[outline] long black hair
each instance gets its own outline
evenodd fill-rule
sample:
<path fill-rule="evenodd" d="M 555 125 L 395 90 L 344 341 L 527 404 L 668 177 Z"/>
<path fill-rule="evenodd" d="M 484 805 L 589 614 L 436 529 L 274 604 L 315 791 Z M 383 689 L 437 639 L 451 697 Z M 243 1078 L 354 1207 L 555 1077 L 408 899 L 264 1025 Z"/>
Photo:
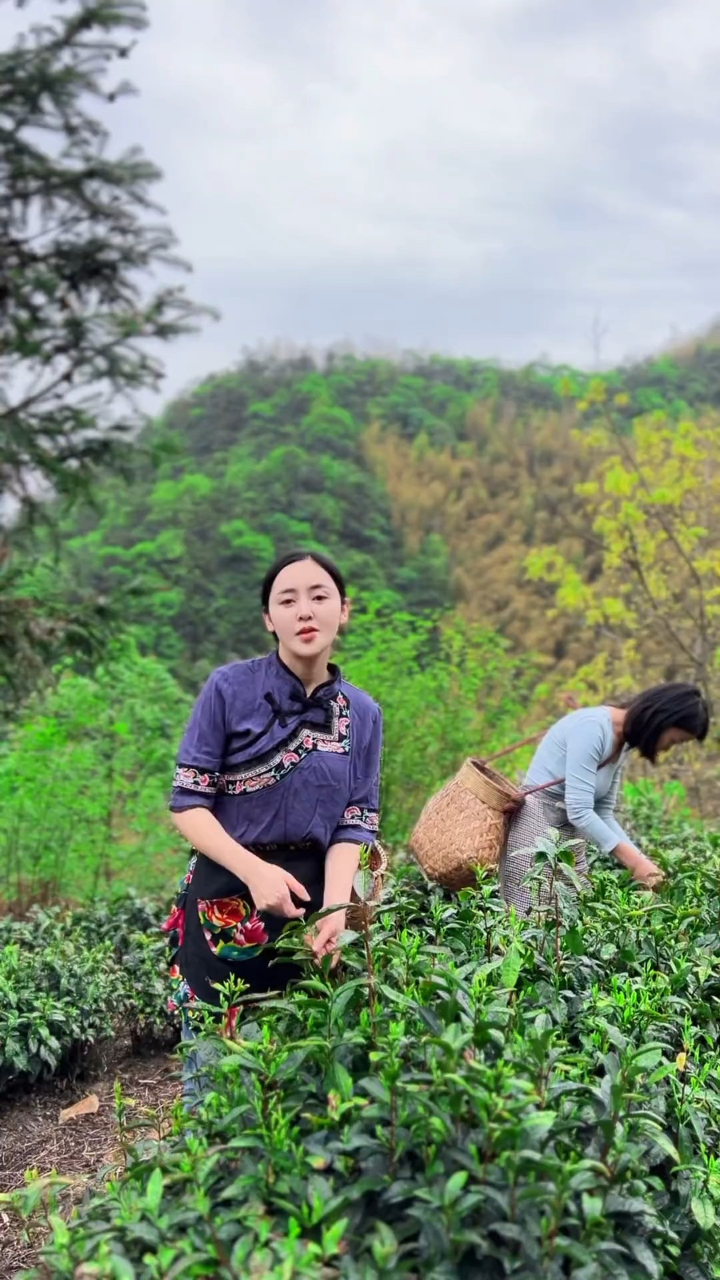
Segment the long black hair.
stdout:
<path fill-rule="evenodd" d="M 710 721 L 708 705 L 699 687 L 691 683 L 679 682 L 668 682 L 653 687 L 637 695 L 628 705 L 623 729 L 625 741 L 630 747 L 637 749 L 642 757 L 654 763 L 657 757 L 659 744 L 663 733 L 673 728 L 682 730 L 701 743 L 707 737 Z"/>
<path fill-rule="evenodd" d="M 267 614 L 269 610 L 270 597 L 275 580 L 284 569 L 293 564 L 308 560 L 313 561 L 328 574 L 337 588 L 342 602 L 347 600 L 347 591 L 344 577 L 337 565 L 328 557 L 321 553 L 299 550 L 286 554 L 275 561 L 268 570 L 262 582 L 260 595 L 263 611 Z"/>

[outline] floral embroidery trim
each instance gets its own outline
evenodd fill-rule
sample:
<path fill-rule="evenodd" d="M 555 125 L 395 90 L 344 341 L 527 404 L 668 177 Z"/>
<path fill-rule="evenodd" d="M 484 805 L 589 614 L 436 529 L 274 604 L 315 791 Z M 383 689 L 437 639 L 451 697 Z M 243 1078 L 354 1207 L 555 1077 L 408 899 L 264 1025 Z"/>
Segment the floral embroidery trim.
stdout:
<path fill-rule="evenodd" d="M 169 970 L 170 992 L 167 1002 L 167 1009 L 169 1013 L 181 1013 L 196 1005 L 196 998 L 194 993 L 187 982 L 182 976 L 178 964 L 173 964 Z"/>
<path fill-rule="evenodd" d="M 204 1012 L 208 1013 L 219 1026 L 222 1035 L 229 1037 L 235 1034 L 238 1019 L 240 1012 L 240 1006 L 230 1006 L 227 1010 L 222 1011 L 201 1001 L 195 994 L 189 984 L 182 976 L 176 964 L 170 970 L 171 993 L 167 1002 L 168 1012 L 180 1014 L 192 1026 L 196 1021 L 200 1023 L 200 1015 Z"/>
<path fill-rule="evenodd" d="M 253 763 L 238 771 L 224 773 L 198 769 L 188 765 L 178 765 L 173 782 L 174 787 L 210 795 L 221 794 L 235 795 L 250 794 L 275 785 L 282 780 L 313 751 L 345 755 L 349 755 L 351 747 L 350 710 L 347 698 L 341 693 L 329 702 L 331 720 L 329 729 L 325 730 L 313 725 L 300 726 L 284 744 L 273 750 L 269 757 Z"/>
<path fill-rule="evenodd" d="M 221 775 L 217 772 L 199 769 L 185 765 L 178 765 L 175 770 L 173 781 L 173 788 L 180 788 L 204 794 L 214 795 L 218 788 Z"/>
<path fill-rule="evenodd" d="M 171 964 L 175 967 L 175 959 L 184 941 L 185 929 L 185 911 L 188 889 L 192 880 L 197 861 L 197 853 L 192 853 L 187 869 L 179 884 L 175 903 L 168 917 L 160 927 L 167 937 L 170 952 Z"/>
<path fill-rule="evenodd" d="M 257 955 L 268 940 L 268 934 L 262 921 L 255 910 L 251 910 L 247 903 L 239 897 L 226 897 L 212 900 L 198 900 L 197 907 L 200 921 L 206 941 L 214 954 L 224 961 L 239 961 L 249 959 Z"/>
<path fill-rule="evenodd" d="M 185 926 L 185 910 L 183 906 L 176 904 L 169 916 L 161 926 L 162 931 L 169 934 L 177 933 L 177 948 L 181 948 L 184 942 Z"/>
<path fill-rule="evenodd" d="M 345 811 L 338 825 L 340 827 L 361 827 L 372 832 L 379 832 L 379 811 L 351 804 Z"/>

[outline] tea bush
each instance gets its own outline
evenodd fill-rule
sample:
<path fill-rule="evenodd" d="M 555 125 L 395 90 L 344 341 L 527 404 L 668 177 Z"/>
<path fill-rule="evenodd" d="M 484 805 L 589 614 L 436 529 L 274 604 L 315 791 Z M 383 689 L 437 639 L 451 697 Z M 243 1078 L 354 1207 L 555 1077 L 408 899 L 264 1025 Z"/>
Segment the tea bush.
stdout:
<path fill-rule="evenodd" d="M 514 1277 L 585 1280 L 700 1280 L 719 1275 L 720 1135 L 720 946 L 717 890 L 720 862 L 716 838 L 683 830 L 662 850 L 670 884 L 656 899 L 640 892 L 604 861 L 595 864 L 593 891 L 575 908 L 559 890 L 556 913 L 523 925 L 508 917 L 489 882 L 453 897 L 427 885 L 416 870 L 402 867 L 371 929 L 350 941 L 341 973 L 311 970 L 290 994 L 259 1007 L 248 1004 L 233 1041 L 224 1042 L 214 1084 L 200 1111 L 164 1146 L 132 1150 L 125 1174 L 83 1204 L 69 1223 L 57 1218 L 36 1277 L 113 1277 L 140 1280 L 181 1277 L 373 1280 L 392 1275 L 439 1280 Z M 545 856 L 554 865 L 568 853 L 550 849 Z"/>
<path fill-rule="evenodd" d="M 13 1084 L 76 1068 L 88 1046 L 110 1037 L 122 1029 L 136 1042 L 161 1037 L 168 1033 L 165 945 L 159 929 L 160 910 L 129 892 L 123 899 L 70 913 L 59 908 L 33 910 L 25 920 L 0 919 L 0 1091 Z"/>

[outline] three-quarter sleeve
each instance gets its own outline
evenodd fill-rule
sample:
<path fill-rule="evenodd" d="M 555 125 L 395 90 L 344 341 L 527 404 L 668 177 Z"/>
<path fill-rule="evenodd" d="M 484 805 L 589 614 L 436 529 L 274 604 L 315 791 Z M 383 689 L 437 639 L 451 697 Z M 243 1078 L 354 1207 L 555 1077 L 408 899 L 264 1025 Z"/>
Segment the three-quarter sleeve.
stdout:
<path fill-rule="evenodd" d="M 596 802 L 596 812 L 620 841 L 629 843 L 633 848 L 637 847 L 615 817 L 615 812 L 623 770 L 624 762 L 620 761 L 616 770 L 608 793 Z"/>
<path fill-rule="evenodd" d="M 199 807 L 213 808 L 223 765 L 226 736 L 226 704 L 221 673 L 218 669 L 210 676 L 197 699 L 179 748 L 169 807 L 174 812 Z"/>
<path fill-rule="evenodd" d="M 377 836 L 379 825 L 379 800 L 383 729 L 381 709 L 375 704 L 369 734 L 359 760 L 351 797 L 342 817 L 332 836 L 330 844 L 345 842 L 358 844 L 372 843 Z"/>
<path fill-rule="evenodd" d="M 567 730 L 567 756 L 565 790 L 565 806 L 568 819 L 587 840 L 606 853 L 613 851 L 623 837 L 618 824 L 609 825 L 596 810 L 595 792 L 597 773 L 602 763 L 605 749 L 605 737 L 600 722 L 581 720 Z"/>

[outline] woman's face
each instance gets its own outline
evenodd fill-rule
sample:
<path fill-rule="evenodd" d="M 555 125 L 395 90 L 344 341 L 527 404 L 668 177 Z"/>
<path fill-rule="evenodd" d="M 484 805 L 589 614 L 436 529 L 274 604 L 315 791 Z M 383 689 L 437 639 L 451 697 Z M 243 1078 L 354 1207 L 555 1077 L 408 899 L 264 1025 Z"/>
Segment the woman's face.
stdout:
<path fill-rule="evenodd" d="M 657 749 L 657 755 L 665 752 L 674 746 L 683 744 L 694 740 L 694 735 L 680 728 L 672 727 L 662 733 L 658 742 Z"/>
<path fill-rule="evenodd" d="M 348 621 L 349 604 L 342 601 L 337 587 L 328 573 L 312 560 L 303 560 L 288 566 L 279 573 L 274 582 L 265 619 L 268 630 L 276 634 L 280 645 L 287 653 L 300 658 L 315 657 L 330 649 L 341 625 Z"/>

